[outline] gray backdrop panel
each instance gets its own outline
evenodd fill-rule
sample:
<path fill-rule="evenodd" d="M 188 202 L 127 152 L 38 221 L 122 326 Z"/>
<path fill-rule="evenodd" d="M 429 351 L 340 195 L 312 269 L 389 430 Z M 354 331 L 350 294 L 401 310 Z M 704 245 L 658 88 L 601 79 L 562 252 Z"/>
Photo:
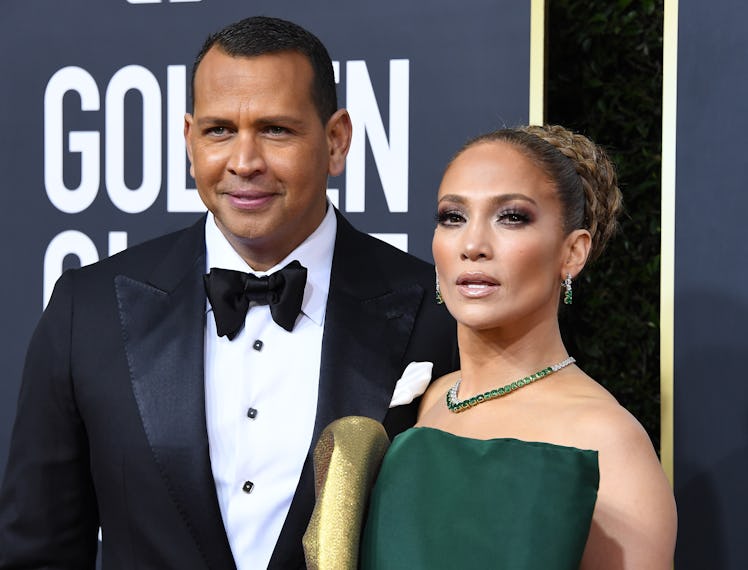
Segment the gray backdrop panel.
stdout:
<path fill-rule="evenodd" d="M 748 501 L 745 484 L 748 471 L 748 375 L 744 361 L 748 347 L 746 324 L 748 320 L 748 227 L 744 221 L 748 207 L 748 161 L 745 157 L 745 139 L 748 129 L 748 37 L 745 30 L 748 5 L 738 0 L 706 3 L 695 0 L 679 0 L 678 92 L 676 202 L 674 408 L 674 476 L 679 515 L 679 532 L 676 560 L 676 569 L 748 569 L 748 543 L 745 538 Z"/>

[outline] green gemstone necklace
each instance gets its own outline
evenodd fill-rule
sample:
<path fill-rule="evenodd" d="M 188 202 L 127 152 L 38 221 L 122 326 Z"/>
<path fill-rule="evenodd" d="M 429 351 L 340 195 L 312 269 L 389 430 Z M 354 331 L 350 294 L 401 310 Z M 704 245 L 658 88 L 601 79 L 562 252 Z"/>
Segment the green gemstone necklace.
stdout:
<path fill-rule="evenodd" d="M 574 357 L 569 357 L 564 360 L 556 364 L 547 367 L 532 374 L 502 387 L 491 390 L 470 398 L 461 401 L 457 399 L 457 394 L 461 381 L 461 376 L 456 382 L 448 391 L 446 395 L 446 403 L 449 410 L 455 413 L 459 413 L 465 410 L 492 399 L 498 398 L 540 379 L 548 376 L 575 362 Z"/>

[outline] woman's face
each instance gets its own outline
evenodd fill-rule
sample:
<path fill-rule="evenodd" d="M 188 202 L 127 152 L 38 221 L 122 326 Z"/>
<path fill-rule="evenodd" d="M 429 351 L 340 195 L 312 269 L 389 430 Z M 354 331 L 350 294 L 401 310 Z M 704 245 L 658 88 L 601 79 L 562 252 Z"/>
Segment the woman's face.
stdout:
<path fill-rule="evenodd" d="M 561 205 L 554 185 L 540 169 L 513 146 L 504 142 L 480 142 L 469 148 L 456 158 L 445 173 L 438 194 L 438 221 L 433 240 L 433 253 L 440 282 L 441 293 L 450 311 L 459 323 L 473 329 L 502 328 L 516 326 L 526 328 L 549 318 L 556 319 L 561 282 L 564 277 L 569 250 L 569 236 L 564 236 Z"/>

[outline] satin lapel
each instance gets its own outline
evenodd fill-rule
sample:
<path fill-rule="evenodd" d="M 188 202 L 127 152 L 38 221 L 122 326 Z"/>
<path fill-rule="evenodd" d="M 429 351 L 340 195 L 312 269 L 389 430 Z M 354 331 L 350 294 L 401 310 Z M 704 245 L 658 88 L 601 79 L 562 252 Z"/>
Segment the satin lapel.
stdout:
<path fill-rule="evenodd" d="M 388 410 L 395 384 L 403 367 L 402 359 L 408 345 L 418 309 L 424 295 L 423 287 L 415 283 L 395 289 L 383 277 L 388 269 L 380 266 L 367 247 L 365 238 L 338 214 L 338 226 L 323 338 L 317 414 L 311 448 L 294 498 L 269 568 L 301 568 L 304 561 L 289 557 L 287 553 L 299 551 L 298 538 L 305 530 L 314 505 L 312 452 L 322 430 L 335 419 L 351 415 L 367 416 L 382 422 Z"/>
<path fill-rule="evenodd" d="M 382 292 L 376 297 L 363 299 L 352 294 L 350 289 L 336 288 L 333 302 L 329 303 L 326 318 L 316 423 L 313 441 L 317 441 L 322 430 L 337 418 L 353 415 L 366 416 L 382 422 L 388 411 L 395 384 L 403 367 L 402 361 L 415 322 L 416 310 L 424 295 L 423 289 L 417 283 L 397 290 Z"/>
<path fill-rule="evenodd" d="M 204 403 L 204 341 L 205 295 L 202 280 L 205 260 L 203 224 L 198 223 L 183 234 L 170 253 L 156 269 L 147 283 L 120 276 L 115 279 L 121 323 L 133 390 L 143 424 L 153 455 L 170 493 L 202 553 L 209 568 L 234 568 L 234 563 L 225 533 L 219 509 L 210 465 Z"/>
<path fill-rule="evenodd" d="M 322 430 L 335 419 L 349 415 L 363 415 L 381 422 L 387 413 L 395 384 L 404 365 L 403 360 L 415 322 L 417 312 L 425 293 L 418 283 L 394 285 L 385 277 L 392 268 L 386 267 L 386 262 L 367 250 L 368 237 L 358 232 L 338 214 L 338 229 L 323 341 L 317 416 L 313 441 L 316 442 Z"/>

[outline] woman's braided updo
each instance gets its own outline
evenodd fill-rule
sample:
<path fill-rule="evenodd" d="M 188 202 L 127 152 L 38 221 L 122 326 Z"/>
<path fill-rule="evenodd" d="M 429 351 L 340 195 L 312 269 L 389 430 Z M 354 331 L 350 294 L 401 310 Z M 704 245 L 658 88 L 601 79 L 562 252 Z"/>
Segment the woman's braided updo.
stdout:
<path fill-rule="evenodd" d="M 576 229 L 587 229 L 591 236 L 590 261 L 596 259 L 604 249 L 607 242 L 617 229 L 617 218 L 622 209 L 622 196 L 617 184 L 616 172 L 605 151 L 586 137 L 572 132 L 560 126 L 527 126 L 494 131 L 472 139 L 458 152 L 457 157 L 473 145 L 485 142 L 505 142 L 511 144 L 541 168 L 555 185 L 559 193 L 563 209 L 564 229 L 567 234 Z"/>

